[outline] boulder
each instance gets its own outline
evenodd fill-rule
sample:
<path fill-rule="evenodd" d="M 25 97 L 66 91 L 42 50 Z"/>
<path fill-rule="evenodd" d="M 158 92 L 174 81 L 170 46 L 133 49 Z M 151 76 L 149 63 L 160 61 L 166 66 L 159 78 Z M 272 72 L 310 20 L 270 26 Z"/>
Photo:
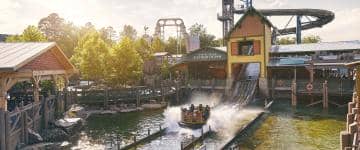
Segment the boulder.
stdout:
<path fill-rule="evenodd" d="M 29 128 L 27 129 L 29 138 L 29 144 L 34 144 L 38 143 L 43 142 L 43 139 L 40 134 L 36 132 Z"/>
<path fill-rule="evenodd" d="M 69 139 L 69 134 L 68 134 L 63 130 L 59 128 L 54 128 L 52 129 L 47 129 L 42 132 L 42 136 L 45 142 L 62 142 Z"/>
<path fill-rule="evenodd" d="M 69 134 L 72 135 L 74 134 L 82 128 L 83 124 L 83 122 L 81 118 L 63 118 L 65 119 L 60 119 L 55 122 L 55 126 L 63 129 Z"/>

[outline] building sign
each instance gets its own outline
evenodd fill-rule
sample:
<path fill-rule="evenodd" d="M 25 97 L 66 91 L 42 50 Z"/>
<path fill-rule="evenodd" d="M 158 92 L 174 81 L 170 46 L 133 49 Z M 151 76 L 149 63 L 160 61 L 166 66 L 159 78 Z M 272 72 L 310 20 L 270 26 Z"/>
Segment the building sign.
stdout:
<path fill-rule="evenodd" d="M 199 51 L 194 53 L 187 56 L 187 61 L 225 61 L 227 58 L 227 56 L 225 52 L 220 52 L 212 50 L 205 50 L 203 51 Z"/>

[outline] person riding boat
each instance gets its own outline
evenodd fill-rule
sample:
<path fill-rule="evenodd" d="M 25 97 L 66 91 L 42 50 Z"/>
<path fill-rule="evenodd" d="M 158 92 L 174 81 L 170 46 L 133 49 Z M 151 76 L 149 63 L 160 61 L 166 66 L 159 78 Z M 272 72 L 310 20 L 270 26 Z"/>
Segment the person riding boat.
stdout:
<path fill-rule="evenodd" d="M 205 108 L 201 103 L 198 107 L 194 108 L 196 107 L 192 104 L 191 105 L 189 108 L 190 109 L 182 108 L 181 111 L 181 121 L 178 123 L 180 126 L 192 128 L 201 128 L 206 122 L 209 117 L 210 113 L 210 108 L 207 104 Z"/>

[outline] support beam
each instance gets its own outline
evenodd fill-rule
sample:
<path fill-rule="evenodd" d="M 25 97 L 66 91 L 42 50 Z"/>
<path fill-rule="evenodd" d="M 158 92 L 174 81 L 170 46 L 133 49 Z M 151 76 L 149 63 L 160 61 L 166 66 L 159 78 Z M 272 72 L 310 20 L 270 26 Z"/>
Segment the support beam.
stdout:
<path fill-rule="evenodd" d="M 291 99 L 292 97 L 291 101 L 291 105 L 294 107 L 296 107 L 297 103 L 297 86 L 295 80 L 293 80 L 291 87 L 292 92 L 291 95 Z"/>
<path fill-rule="evenodd" d="M 326 80 L 323 84 L 323 107 L 324 109 L 328 109 L 328 87 L 327 82 Z"/>
<path fill-rule="evenodd" d="M 39 91 L 40 87 L 39 83 L 40 85 L 41 76 L 34 76 L 33 79 L 33 94 L 34 102 L 37 103 L 40 101 L 39 96 L 40 98 Z"/>
<path fill-rule="evenodd" d="M 302 29 L 301 24 L 301 20 L 302 16 L 298 16 L 300 15 L 296 16 L 296 44 L 301 44 L 302 40 L 301 42 L 301 35 L 302 37 L 301 32 Z"/>

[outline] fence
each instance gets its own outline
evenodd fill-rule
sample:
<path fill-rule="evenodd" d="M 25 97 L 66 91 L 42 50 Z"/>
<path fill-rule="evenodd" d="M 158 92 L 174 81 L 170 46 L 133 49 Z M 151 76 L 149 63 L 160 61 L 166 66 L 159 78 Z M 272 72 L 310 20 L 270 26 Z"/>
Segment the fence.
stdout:
<path fill-rule="evenodd" d="M 69 92 L 74 94 L 70 94 L 77 97 L 74 99 L 79 99 L 79 102 L 83 104 L 90 104 L 119 103 L 139 103 L 140 99 L 144 100 L 148 100 L 161 98 L 166 96 L 168 95 L 175 94 L 178 89 L 179 91 L 179 89 L 176 85 L 172 84 L 165 84 L 167 85 L 162 84 L 161 86 L 157 87 L 140 87 L 128 88 L 114 89 L 110 89 L 106 88 L 93 90 L 89 89 L 82 89 L 81 91 Z"/>
<path fill-rule="evenodd" d="M 64 107 L 59 104 L 65 104 L 64 101 L 67 100 L 69 102 L 66 104 L 70 104 L 71 100 L 63 96 L 67 94 L 61 92 L 57 96 L 51 95 L 45 98 L 41 96 L 40 98 L 41 102 L 34 102 L 24 106 L 17 107 L 11 112 L 0 110 L 0 150 L 11 150 L 16 149 L 24 145 L 29 144 L 29 129 L 30 129 L 36 132 L 40 132 L 43 129 L 49 128 L 48 127 L 49 122 L 55 121 L 56 114 L 62 112 Z"/>

